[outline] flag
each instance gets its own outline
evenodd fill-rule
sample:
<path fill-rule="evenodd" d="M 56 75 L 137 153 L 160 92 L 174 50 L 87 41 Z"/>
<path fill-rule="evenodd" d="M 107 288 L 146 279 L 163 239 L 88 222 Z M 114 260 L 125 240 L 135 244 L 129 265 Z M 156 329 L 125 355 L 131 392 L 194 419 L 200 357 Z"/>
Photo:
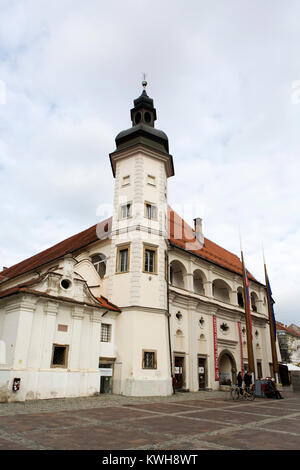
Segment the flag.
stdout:
<path fill-rule="evenodd" d="M 272 292 L 268 276 L 267 271 L 266 274 L 266 286 L 268 295 L 270 300 L 270 305 L 272 318 L 274 333 L 275 342 L 276 340 L 276 334 L 277 336 L 276 327 L 276 323 L 274 311 L 273 304 L 274 306 L 275 302 L 272 296 Z"/>
<path fill-rule="evenodd" d="M 247 338 L 248 365 L 250 372 L 255 374 L 255 369 L 254 358 L 253 347 L 252 324 L 251 314 L 250 307 L 250 288 L 249 281 L 246 268 L 245 267 L 244 259 L 243 255 L 243 251 L 241 249 L 242 270 L 243 276 L 244 298 L 246 328 Z"/>
<path fill-rule="evenodd" d="M 266 267 L 265 258 L 264 261 L 265 280 L 266 284 L 266 290 L 268 302 L 268 314 L 269 318 L 270 336 L 272 355 L 273 363 L 273 367 L 275 375 L 278 374 L 279 369 L 277 356 L 276 345 L 276 324 L 273 305 L 275 303 L 272 297 L 272 293 Z M 264 259 L 264 253 L 263 256 Z"/>
<path fill-rule="evenodd" d="M 244 268 L 245 283 L 246 293 L 246 294 L 248 302 L 247 301 L 248 315 L 250 327 L 251 335 L 252 337 L 252 322 L 251 311 L 250 304 L 251 306 L 250 299 L 250 287 L 249 280 L 247 275 L 247 271 L 244 264 L 243 268 Z"/>

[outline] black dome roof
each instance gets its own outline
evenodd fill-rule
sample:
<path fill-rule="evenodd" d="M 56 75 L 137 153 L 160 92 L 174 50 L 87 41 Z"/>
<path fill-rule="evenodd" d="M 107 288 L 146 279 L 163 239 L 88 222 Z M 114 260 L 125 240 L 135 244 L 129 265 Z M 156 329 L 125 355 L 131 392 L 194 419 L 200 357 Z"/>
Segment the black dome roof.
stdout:
<path fill-rule="evenodd" d="M 156 119 L 156 110 L 154 107 L 153 99 L 148 96 L 145 89 L 144 89 L 141 95 L 134 100 L 134 108 L 131 109 L 131 113 L 132 127 L 119 133 L 115 139 L 117 150 L 129 147 L 138 143 L 146 145 L 165 153 L 169 153 L 168 136 L 162 131 L 154 128 L 154 123 Z"/>

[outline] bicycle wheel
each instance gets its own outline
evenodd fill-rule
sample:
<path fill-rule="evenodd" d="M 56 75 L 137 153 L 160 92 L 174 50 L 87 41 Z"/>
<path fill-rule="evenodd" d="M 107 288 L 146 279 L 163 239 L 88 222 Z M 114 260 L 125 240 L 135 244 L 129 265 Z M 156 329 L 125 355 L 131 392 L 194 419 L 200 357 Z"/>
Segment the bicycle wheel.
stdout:
<path fill-rule="evenodd" d="M 239 390 L 240 389 L 235 389 L 237 388 L 231 390 L 231 397 L 234 401 L 238 400 L 240 395 Z"/>
<path fill-rule="evenodd" d="M 252 390 L 251 392 L 248 392 L 247 395 L 247 400 L 252 401 L 255 399 L 255 394 Z"/>

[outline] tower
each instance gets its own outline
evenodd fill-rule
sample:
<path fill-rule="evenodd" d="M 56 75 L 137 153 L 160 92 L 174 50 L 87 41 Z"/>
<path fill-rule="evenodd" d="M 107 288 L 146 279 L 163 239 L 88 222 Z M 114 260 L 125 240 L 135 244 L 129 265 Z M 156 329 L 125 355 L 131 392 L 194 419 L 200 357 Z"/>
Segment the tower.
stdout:
<path fill-rule="evenodd" d="M 118 347 L 114 379 L 114 392 L 129 395 L 143 396 L 148 395 L 167 395 L 172 391 L 168 331 L 168 317 L 166 272 L 167 234 L 167 179 L 174 174 L 172 157 L 169 153 L 168 139 L 165 133 L 155 128 L 156 112 L 153 101 L 146 93 L 146 84 L 144 80 L 142 93 L 134 102 L 134 106 L 131 110 L 132 127 L 119 133 L 116 138 L 116 150 L 109 155 L 115 182 L 113 217 L 112 224 L 111 256 L 109 262 L 109 298 L 123 310 L 116 323 L 116 343 Z"/>

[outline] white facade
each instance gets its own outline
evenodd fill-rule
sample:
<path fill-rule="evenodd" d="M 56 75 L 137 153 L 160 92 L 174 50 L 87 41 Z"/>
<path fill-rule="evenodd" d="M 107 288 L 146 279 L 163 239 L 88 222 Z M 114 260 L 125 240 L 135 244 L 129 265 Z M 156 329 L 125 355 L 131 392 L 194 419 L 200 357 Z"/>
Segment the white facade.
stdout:
<path fill-rule="evenodd" d="M 244 310 L 238 304 L 238 291 L 242 286 L 242 277 L 237 273 L 169 243 L 167 179 L 173 175 L 172 158 L 169 154 L 165 134 L 134 123 L 137 137 L 132 137 L 131 145 L 121 143 L 110 157 L 115 179 L 114 206 L 112 218 L 106 225 L 106 236 L 92 237 L 70 249 L 70 255 L 62 251 L 27 270 L 20 267 L 18 275 L 10 275 L 11 269 L 0 272 L 0 401 L 94 395 L 101 391 L 134 396 L 169 395 L 173 392 L 172 380 L 176 387 L 193 391 L 203 388 L 218 389 L 221 382 L 234 379 L 241 366 L 241 347 L 245 365 L 247 361 L 246 337 L 242 334 L 241 346 L 238 323 L 244 328 Z M 250 286 L 254 296 L 253 330 L 256 376 L 270 376 L 271 353 L 264 286 L 252 280 Z M 145 117 L 151 110 L 153 123 L 157 115 L 146 94 L 147 100 L 143 104 L 137 102 L 133 111 L 133 121 L 141 108 Z M 215 380 L 215 371 L 213 317 L 217 325 L 217 349 L 220 380 Z M 105 260 L 105 274 L 96 271 L 95 255 Z M 14 379 L 21 379 L 19 389 L 13 391 Z"/>

